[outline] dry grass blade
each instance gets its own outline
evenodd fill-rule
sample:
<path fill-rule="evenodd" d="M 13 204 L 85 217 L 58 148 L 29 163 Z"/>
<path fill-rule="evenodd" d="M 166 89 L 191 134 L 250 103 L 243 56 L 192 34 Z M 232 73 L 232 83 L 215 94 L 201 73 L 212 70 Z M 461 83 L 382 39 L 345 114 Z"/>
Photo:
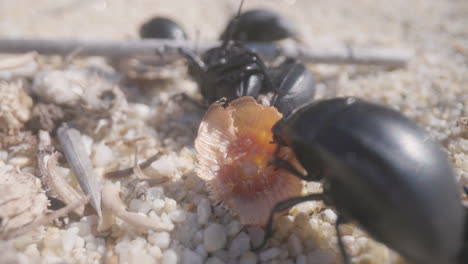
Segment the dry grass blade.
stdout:
<path fill-rule="evenodd" d="M 57 129 L 57 137 L 63 149 L 64 155 L 72 170 L 73 170 L 82 189 L 85 194 L 91 196 L 91 203 L 100 218 L 102 216 L 101 211 L 101 196 L 100 187 L 98 183 L 92 167 L 91 162 L 83 146 L 80 132 L 77 129 L 71 128 L 66 122 Z"/>

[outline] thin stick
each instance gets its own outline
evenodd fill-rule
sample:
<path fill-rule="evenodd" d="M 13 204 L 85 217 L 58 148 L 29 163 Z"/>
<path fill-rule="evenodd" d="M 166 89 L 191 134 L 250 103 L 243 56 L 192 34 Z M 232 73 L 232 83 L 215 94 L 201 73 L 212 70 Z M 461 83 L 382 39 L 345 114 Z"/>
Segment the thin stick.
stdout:
<path fill-rule="evenodd" d="M 134 172 L 134 167 L 136 166 L 132 166 L 132 167 L 121 170 L 109 172 L 103 175 L 107 178 L 117 179 L 120 178 L 127 177 L 133 174 Z M 162 152 L 158 152 L 158 153 L 150 157 L 146 160 L 145 161 L 140 163 L 139 166 L 142 170 L 148 167 L 161 156 Z"/>
<path fill-rule="evenodd" d="M 84 148 L 80 133 L 77 129 L 70 127 L 67 123 L 63 123 L 57 130 L 57 136 L 64 153 L 64 155 L 70 167 L 73 171 L 84 193 L 90 196 L 92 205 L 95 209 L 99 217 L 101 217 L 101 191 L 92 167 L 91 162 Z"/>
<path fill-rule="evenodd" d="M 23 53 L 35 51 L 43 55 L 60 55 L 65 56 L 78 50 L 80 51 L 78 56 L 100 56 L 117 58 L 140 55 L 147 56 L 155 56 L 156 52 L 164 53 L 166 58 L 181 57 L 178 51 L 181 47 L 190 50 L 195 50 L 195 43 L 189 41 L 155 40 L 113 41 L 101 41 L 34 39 L 0 39 L 0 53 Z M 359 64 L 389 66 L 397 67 L 406 65 L 413 55 L 411 51 L 399 49 L 374 48 L 341 47 L 322 49 L 315 49 L 303 46 L 290 47 L 290 48 L 268 43 L 246 43 L 246 46 L 250 48 L 264 57 L 271 58 L 281 55 L 299 59 L 306 63 L 349 64 Z M 203 52 L 210 48 L 221 45 L 219 42 L 207 42 L 199 45 L 199 51 Z"/>

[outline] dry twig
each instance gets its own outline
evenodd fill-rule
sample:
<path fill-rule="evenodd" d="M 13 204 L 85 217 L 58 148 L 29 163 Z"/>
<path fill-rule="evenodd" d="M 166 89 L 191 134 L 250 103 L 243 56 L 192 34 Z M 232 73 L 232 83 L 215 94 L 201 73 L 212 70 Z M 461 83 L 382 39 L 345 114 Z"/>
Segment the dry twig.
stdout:
<path fill-rule="evenodd" d="M 195 43 L 167 40 L 145 40 L 123 41 L 92 41 L 70 40 L 32 39 L 0 39 L 0 53 L 22 53 L 35 51 L 43 55 L 59 55 L 66 56 L 79 50 L 79 56 L 101 56 L 114 58 L 118 58 L 136 56 L 155 56 L 156 52 L 164 54 L 166 59 L 173 57 L 180 57 L 179 48 L 183 47 L 191 50 L 195 50 Z M 367 48 L 345 47 L 340 47 L 324 49 L 315 49 L 298 45 L 295 47 L 287 47 L 266 43 L 246 43 L 247 46 L 265 57 L 273 58 L 282 55 L 300 59 L 306 63 L 354 64 L 365 64 L 398 67 L 406 65 L 413 55 L 411 51 L 398 49 Z M 202 53 L 208 49 L 219 45 L 218 42 L 200 43 L 197 49 Z"/>

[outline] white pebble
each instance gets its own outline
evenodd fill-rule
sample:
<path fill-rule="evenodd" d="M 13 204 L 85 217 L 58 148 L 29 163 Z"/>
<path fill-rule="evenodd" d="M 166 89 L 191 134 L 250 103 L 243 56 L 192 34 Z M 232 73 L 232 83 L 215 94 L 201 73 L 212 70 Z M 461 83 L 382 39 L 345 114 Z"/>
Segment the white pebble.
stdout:
<path fill-rule="evenodd" d="M 228 228 L 228 235 L 230 236 L 234 236 L 240 231 L 242 227 L 241 223 L 237 220 L 233 220 L 229 223 Z"/>
<path fill-rule="evenodd" d="M 214 223 L 216 224 L 211 224 L 205 229 L 204 234 L 204 243 L 205 249 L 209 252 L 213 252 L 222 248 L 225 246 L 227 237 L 225 228 L 222 225 Z"/>
<path fill-rule="evenodd" d="M 178 257 L 175 251 L 170 249 L 166 251 L 165 251 L 162 258 L 162 264 L 177 264 L 178 260 Z"/>
<path fill-rule="evenodd" d="M 173 222 L 180 223 L 184 221 L 185 219 L 185 211 L 181 210 L 176 210 L 169 213 L 169 217 Z"/>
<path fill-rule="evenodd" d="M 261 261 L 266 261 L 271 260 L 277 257 L 281 254 L 281 250 L 278 248 L 271 248 L 264 251 L 259 254 L 259 257 Z"/>
<path fill-rule="evenodd" d="M 143 104 L 135 103 L 129 108 L 133 110 L 134 111 L 132 111 L 135 116 L 135 118 L 140 119 L 146 119 L 148 116 L 150 112 L 150 108 L 147 105 Z"/>
<path fill-rule="evenodd" d="M 182 254 L 182 259 L 181 263 L 184 264 L 202 264 L 203 262 L 203 261 L 199 255 L 198 255 L 194 252 L 188 249 L 185 249 Z"/>
<path fill-rule="evenodd" d="M 238 236 L 233 239 L 229 248 L 229 252 L 228 253 L 230 257 L 230 258 L 234 259 L 242 255 L 242 254 L 250 249 L 250 240 L 249 236 L 245 233 L 241 232 Z"/>
<path fill-rule="evenodd" d="M 165 203 L 164 208 L 165 212 L 169 213 L 176 210 L 177 208 L 177 202 L 174 200 L 170 198 L 165 198 Z"/>
<path fill-rule="evenodd" d="M 64 251 L 67 252 L 71 251 L 73 248 L 77 238 L 78 238 L 79 227 L 71 227 L 64 232 L 61 238 L 62 238 L 62 246 Z"/>
<path fill-rule="evenodd" d="M 239 264 L 256 264 L 257 262 L 257 255 L 252 252 L 247 252 L 243 254 L 239 261 Z"/>
<path fill-rule="evenodd" d="M 335 259 L 335 256 L 331 251 L 318 249 L 308 254 L 307 258 L 309 264 L 329 264 L 334 263 Z"/>
<path fill-rule="evenodd" d="M 293 233 L 294 234 L 291 234 L 288 240 L 288 243 L 289 251 L 293 257 L 299 255 L 303 253 L 303 246 L 299 238 Z"/>
<path fill-rule="evenodd" d="M 175 155 L 165 155 L 151 164 L 150 168 L 154 170 L 161 175 L 170 175 L 177 167 L 177 161 Z"/>
<path fill-rule="evenodd" d="M 333 223 L 335 223 L 337 219 L 337 215 L 336 214 L 333 210 L 329 209 L 325 209 L 327 210 L 324 210 L 323 215 L 323 219 L 328 222 Z"/>
<path fill-rule="evenodd" d="M 206 258 L 208 254 L 203 245 L 201 244 L 200 244 L 196 247 L 195 252 L 203 259 L 205 259 Z"/>
<path fill-rule="evenodd" d="M 216 257 L 211 257 L 204 263 L 207 264 L 223 264 L 226 262 L 224 262 L 218 258 Z"/>
<path fill-rule="evenodd" d="M 164 197 L 164 189 L 162 187 L 158 186 L 154 187 L 153 187 L 147 190 L 147 199 L 149 200 L 153 200 L 160 199 Z"/>
<path fill-rule="evenodd" d="M 142 213 L 146 215 L 152 208 L 153 207 L 152 203 L 148 201 L 144 201 L 137 199 L 132 199 L 129 204 L 129 210 L 133 212 Z"/>
<path fill-rule="evenodd" d="M 105 167 L 114 160 L 114 158 L 112 150 L 107 146 L 103 143 L 98 143 L 100 144 L 95 145 L 94 150 L 93 162 L 96 167 Z"/>
<path fill-rule="evenodd" d="M 296 264 L 307 264 L 307 259 L 305 255 L 299 255 L 296 259 Z"/>
<path fill-rule="evenodd" d="M 160 199 L 157 199 L 153 200 L 152 204 L 152 208 L 154 211 L 159 212 L 163 209 L 165 204 L 164 200 Z"/>
<path fill-rule="evenodd" d="M 206 224 L 211 215 L 211 206 L 208 200 L 206 199 L 202 199 L 198 205 L 197 210 L 198 219 L 198 223 L 199 225 L 203 225 Z"/>
<path fill-rule="evenodd" d="M 255 247 L 259 246 L 263 241 L 264 235 L 265 233 L 263 229 L 259 227 L 255 226 L 247 228 L 247 231 L 252 242 L 252 246 Z"/>
<path fill-rule="evenodd" d="M 150 233 L 148 236 L 148 241 L 154 245 L 157 246 L 162 249 L 165 249 L 169 247 L 171 240 L 170 241 L 170 236 L 168 232 L 158 232 L 156 233 Z"/>
<path fill-rule="evenodd" d="M 152 257 L 157 259 L 161 258 L 162 254 L 162 253 L 161 249 L 157 246 L 151 246 L 153 247 L 148 247 L 148 252 Z"/>

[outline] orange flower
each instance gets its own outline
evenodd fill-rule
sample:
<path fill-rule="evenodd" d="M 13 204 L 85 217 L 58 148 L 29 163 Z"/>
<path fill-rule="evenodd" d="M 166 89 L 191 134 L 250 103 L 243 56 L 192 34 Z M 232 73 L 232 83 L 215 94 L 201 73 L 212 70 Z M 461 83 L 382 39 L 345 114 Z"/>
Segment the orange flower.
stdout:
<path fill-rule="evenodd" d="M 200 125 L 197 137 L 195 141 L 195 148 L 198 153 L 198 161 L 197 173 L 199 177 L 207 181 L 207 185 L 211 198 L 218 201 L 222 201 L 227 208 L 238 215 L 242 224 L 248 224 L 265 225 L 272 208 L 278 202 L 293 197 L 301 195 L 301 180 L 282 169 L 278 169 L 269 163 L 272 159 L 277 145 L 271 142 L 273 138 L 270 128 L 283 116 L 273 107 L 259 105 L 252 97 L 243 97 L 234 101 L 228 106 L 224 108 L 222 102 L 215 103 L 210 107 Z M 301 169 L 291 150 L 284 146 L 279 153 L 280 157 L 288 161 Z"/>

